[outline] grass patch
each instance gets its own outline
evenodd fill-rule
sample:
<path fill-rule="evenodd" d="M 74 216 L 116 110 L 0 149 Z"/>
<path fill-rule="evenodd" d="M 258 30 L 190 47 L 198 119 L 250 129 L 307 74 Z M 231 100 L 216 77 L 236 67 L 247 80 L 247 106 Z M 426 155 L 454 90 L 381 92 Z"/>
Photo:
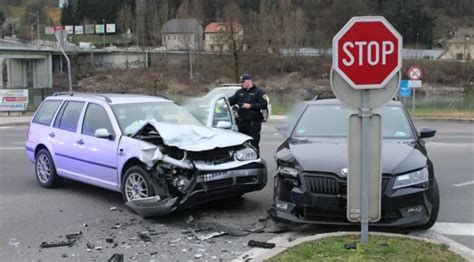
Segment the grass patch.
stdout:
<path fill-rule="evenodd" d="M 305 243 L 292 248 L 268 260 L 272 262 L 305 261 L 447 261 L 452 262 L 461 261 L 465 261 L 462 257 L 449 251 L 447 245 L 443 244 L 436 244 L 400 237 L 370 236 L 368 245 L 362 245 L 358 244 L 356 249 L 349 250 L 343 247 L 348 243 L 359 243 L 359 235 L 344 236 L 330 237 Z"/>
<path fill-rule="evenodd" d="M 465 119 L 474 118 L 474 110 L 461 110 L 445 109 L 425 108 L 417 109 L 413 112 L 410 107 L 410 109 L 407 109 L 409 113 L 412 117 L 419 117 L 424 118 L 422 117 L 431 118 L 460 118 Z"/>

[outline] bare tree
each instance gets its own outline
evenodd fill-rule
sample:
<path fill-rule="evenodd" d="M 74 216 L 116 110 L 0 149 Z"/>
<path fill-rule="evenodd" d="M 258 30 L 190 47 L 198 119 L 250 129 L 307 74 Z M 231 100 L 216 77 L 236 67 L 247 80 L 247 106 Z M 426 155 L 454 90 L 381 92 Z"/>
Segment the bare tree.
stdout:
<path fill-rule="evenodd" d="M 241 69 L 240 54 L 244 47 L 243 42 L 243 30 L 240 23 L 241 19 L 240 11 L 239 6 L 232 2 L 224 7 L 225 28 L 225 33 L 220 36 L 224 38 L 222 42 L 228 46 L 232 54 L 233 61 L 233 65 L 234 79 L 238 82 Z"/>

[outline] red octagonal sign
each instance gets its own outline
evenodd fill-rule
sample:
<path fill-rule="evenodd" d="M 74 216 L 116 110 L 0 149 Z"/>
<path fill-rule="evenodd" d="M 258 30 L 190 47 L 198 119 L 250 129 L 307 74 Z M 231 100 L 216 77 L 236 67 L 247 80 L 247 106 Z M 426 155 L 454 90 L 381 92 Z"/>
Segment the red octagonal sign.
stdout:
<path fill-rule="evenodd" d="M 354 17 L 339 31 L 333 39 L 333 69 L 351 86 L 355 89 L 374 89 L 383 88 L 392 77 L 401 69 L 402 63 L 402 37 L 384 17 L 372 16 L 370 17 Z"/>

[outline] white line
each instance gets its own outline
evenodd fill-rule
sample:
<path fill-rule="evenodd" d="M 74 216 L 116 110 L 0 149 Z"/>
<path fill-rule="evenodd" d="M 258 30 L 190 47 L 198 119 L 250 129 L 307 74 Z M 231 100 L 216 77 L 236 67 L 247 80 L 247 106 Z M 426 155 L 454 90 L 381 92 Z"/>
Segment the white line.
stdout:
<path fill-rule="evenodd" d="M 474 223 L 449 223 L 439 222 L 434 225 L 432 229 L 435 231 L 444 235 L 463 236 L 474 236 Z"/>
<path fill-rule="evenodd" d="M 429 142 L 428 141 L 427 146 L 432 147 L 459 147 L 468 148 L 472 148 L 474 147 L 474 143 L 452 143 L 434 142 Z"/>
<path fill-rule="evenodd" d="M 16 142 L 10 142 L 13 144 L 25 144 L 25 142 L 18 142 L 14 141 Z"/>
<path fill-rule="evenodd" d="M 0 150 L 23 150 L 26 148 L 22 147 L 0 147 Z"/>
<path fill-rule="evenodd" d="M 464 183 L 453 184 L 453 186 L 458 187 L 466 186 L 468 185 L 472 185 L 474 184 L 474 180 L 470 180 L 472 181 L 462 182 Z"/>
<path fill-rule="evenodd" d="M 8 129 L 12 127 L 10 126 L 0 126 L 0 130 L 3 129 Z"/>

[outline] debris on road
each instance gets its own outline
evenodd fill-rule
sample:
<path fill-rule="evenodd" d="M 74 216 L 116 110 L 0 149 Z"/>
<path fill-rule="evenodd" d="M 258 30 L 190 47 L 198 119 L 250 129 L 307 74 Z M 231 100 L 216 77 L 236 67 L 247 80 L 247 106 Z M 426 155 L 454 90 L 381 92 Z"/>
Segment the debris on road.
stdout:
<path fill-rule="evenodd" d="M 138 234 L 139 237 L 142 241 L 147 242 L 151 242 L 150 232 L 148 231 L 143 231 L 139 233 Z"/>
<path fill-rule="evenodd" d="M 188 224 L 194 221 L 194 219 L 192 215 L 189 215 L 186 221 L 187 225 Z"/>
<path fill-rule="evenodd" d="M 14 238 L 11 238 L 9 242 L 9 245 L 16 247 L 18 247 L 20 243 L 21 242 Z"/>
<path fill-rule="evenodd" d="M 114 211 L 118 209 L 117 208 L 116 206 L 112 206 L 111 208 L 110 206 L 110 211 Z"/>
<path fill-rule="evenodd" d="M 89 242 L 87 242 L 86 245 L 87 248 L 90 249 L 94 249 L 95 247 L 95 245 L 93 243 Z"/>
<path fill-rule="evenodd" d="M 252 240 L 251 239 L 248 243 L 248 246 L 251 247 L 256 247 L 260 248 L 271 249 L 275 247 L 276 245 L 273 243 L 264 242 Z"/>
<path fill-rule="evenodd" d="M 40 246 L 42 248 L 47 248 L 56 247 L 67 246 L 71 247 L 82 235 L 82 232 L 76 232 L 78 233 L 67 234 L 66 236 L 67 240 L 66 241 L 52 242 L 42 242 Z"/>
<path fill-rule="evenodd" d="M 67 258 L 68 257 L 66 253 L 63 253 L 62 256 L 63 258 Z"/>
<path fill-rule="evenodd" d="M 124 255 L 122 254 L 116 253 L 112 255 L 107 261 L 108 262 L 123 262 L 124 260 Z"/>
<path fill-rule="evenodd" d="M 196 259 L 200 259 L 202 256 L 203 255 L 198 253 L 194 255 L 195 260 Z"/>
<path fill-rule="evenodd" d="M 357 247 L 358 246 L 354 243 L 346 243 L 344 246 L 345 249 L 356 249 Z"/>
<path fill-rule="evenodd" d="M 110 238 L 106 238 L 106 243 L 114 243 L 114 239 L 109 237 Z"/>

